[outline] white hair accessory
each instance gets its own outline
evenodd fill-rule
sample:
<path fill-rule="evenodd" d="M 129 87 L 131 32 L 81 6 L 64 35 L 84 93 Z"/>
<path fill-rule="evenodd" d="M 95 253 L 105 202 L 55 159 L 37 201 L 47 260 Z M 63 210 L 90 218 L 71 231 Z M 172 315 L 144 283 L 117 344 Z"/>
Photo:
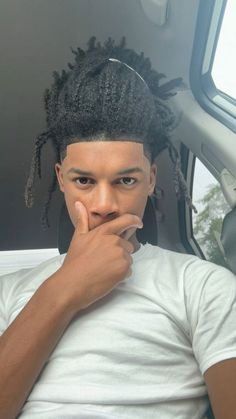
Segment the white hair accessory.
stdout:
<path fill-rule="evenodd" d="M 119 63 L 124 65 L 132 71 L 141 79 L 148 89 L 149 89 L 147 84 L 140 74 L 134 69 L 127 64 L 123 62 L 120 61 L 120 60 L 113 58 L 109 58 L 108 60 L 110 61 Z"/>

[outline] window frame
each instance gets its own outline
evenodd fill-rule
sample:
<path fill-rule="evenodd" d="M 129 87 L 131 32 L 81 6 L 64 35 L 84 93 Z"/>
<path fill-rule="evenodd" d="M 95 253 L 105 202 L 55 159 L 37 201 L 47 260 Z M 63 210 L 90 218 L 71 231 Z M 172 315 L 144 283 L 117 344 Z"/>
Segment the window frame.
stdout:
<path fill-rule="evenodd" d="M 181 199 L 178 203 L 179 224 L 180 228 L 180 238 L 183 245 L 187 252 L 188 253 L 196 255 L 203 259 L 207 259 L 206 258 L 193 234 L 193 228 L 192 211 L 186 204 L 185 200 Z M 180 152 L 181 162 L 181 170 L 184 176 L 188 189 L 189 193 L 192 199 L 193 186 L 195 167 L 195 162 L 196 156 L 181 142 Z"/>
<path fill-rule="evenodd" d="M 194 234 L 193 225 L 193 212 L 189 206 L 186 203 L 184 199 L 181 199 L 178 204 L 179 228 L 181 242 L 185 249 L 187 253 L 193 254 L 201 258 L 201 259 L 210 261 L 205 254 L 198 241 Z M 194 182 L 196 170 L 196 160 L 199 159 L 185 144 L 181 143 L 180 151 L 181 161 L 181 170 L 184 176 L 188 189 L 191 198 L 193 198 L 193 192 Z M 220 266 L 225 266 L 231 270 L 230 266 L 225 258 L 226 265 L 223 265 L 219 262 L 213 262 Z M 211 173 L 218 185 L 219 183 L 218 179 Z M 205 167 L 209 172 L 209 169 L 201 162 Z M 193 204 L 197 204 L 197 203 L 193 201 Z M 223 219 L 227 213 L 226 212 Z"/>
<path fill-rule="evenodd" d="M 216 119 L 225 125 L 234 132 L 236 132 L 236 100 L 217 89 L 214 83 L 211 73 L 216 49 L 227 0 L 200 0 L 193 46 L 193 53 L 191 58 L 190 73 L 190 86 L 195 97 L 203 109 Z M 218 11 L 217 22 L 213 21 L 213 16 L 217 15 L 217 7 L 221 9 Z"/>

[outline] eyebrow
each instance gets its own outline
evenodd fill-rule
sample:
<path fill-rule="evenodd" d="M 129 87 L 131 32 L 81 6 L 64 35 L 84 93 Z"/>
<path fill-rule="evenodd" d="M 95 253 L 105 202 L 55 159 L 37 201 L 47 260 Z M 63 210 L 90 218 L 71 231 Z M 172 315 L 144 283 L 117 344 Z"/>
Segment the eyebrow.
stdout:
<path fill-rule="evenodd" d="M 116 175 L 122 175 L 136 173 L 141 173 L 145 172 L 139 167 L 132 167 L 134 168 L 130 168 L 124 169 L 116 173 Z M 95 176 L 94 173 L 82 170 L 83 169 L 77 168 L 72 168 L 66 173 L 69 174 L 78 174 L 84 176 Z"/>

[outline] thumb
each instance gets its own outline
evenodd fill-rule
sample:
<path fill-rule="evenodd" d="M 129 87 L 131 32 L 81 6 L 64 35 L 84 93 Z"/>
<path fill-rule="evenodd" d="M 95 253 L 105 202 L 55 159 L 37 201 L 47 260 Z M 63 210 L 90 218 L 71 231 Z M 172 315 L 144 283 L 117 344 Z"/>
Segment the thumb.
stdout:
<path fill-rule="evenodd" d="M 77 220 L 76 229 L 77 233 L 81 234 L 85 234 L 89 232 L 88 214 L 85 206 L 80 201 L 76 201 L 75 203 L 75 207 L 77 214 Z"/>

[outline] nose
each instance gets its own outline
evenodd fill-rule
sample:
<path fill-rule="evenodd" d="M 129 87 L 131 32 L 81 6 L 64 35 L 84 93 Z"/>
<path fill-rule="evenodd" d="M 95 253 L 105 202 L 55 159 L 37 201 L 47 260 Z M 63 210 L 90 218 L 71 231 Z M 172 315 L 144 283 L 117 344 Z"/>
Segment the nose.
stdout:
<path fill-rule="evenodd" d="M 107 185 L 102 185 L 104 186 L 97 187 L 96 190 L 93 195 L 92 204 L 90 207 L 91 215 L 94 216 L 99 217 L 103 220 L 115 218 L 119 213 L 119 208 L 116 193 L 112 187 L 113 186 Z"/>

